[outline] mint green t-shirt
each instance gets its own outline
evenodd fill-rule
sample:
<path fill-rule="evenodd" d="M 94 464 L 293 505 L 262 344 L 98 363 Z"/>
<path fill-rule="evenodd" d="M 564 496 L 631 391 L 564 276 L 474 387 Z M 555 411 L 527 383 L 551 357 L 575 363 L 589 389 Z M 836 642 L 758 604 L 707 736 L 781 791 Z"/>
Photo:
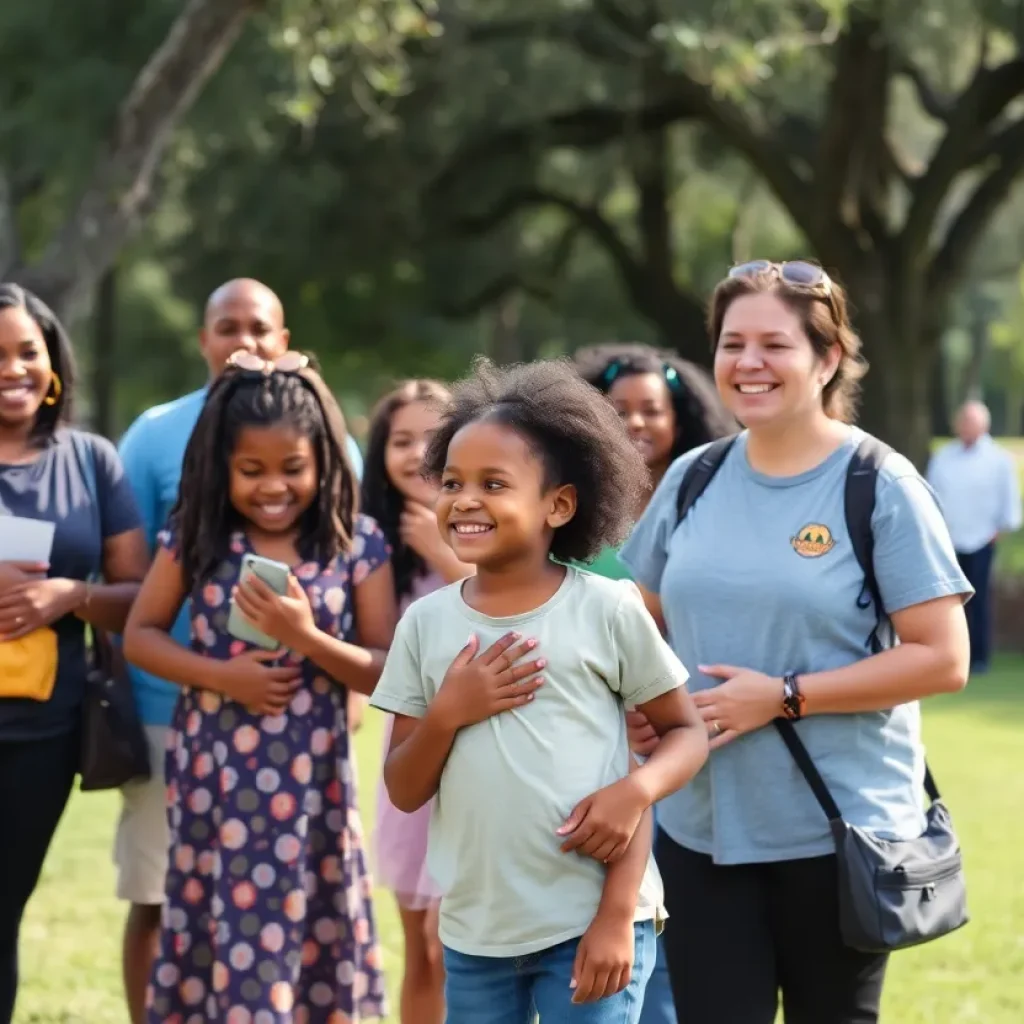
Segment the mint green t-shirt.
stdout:
<path fill-rule="evenodd" d="M 446 946 L 463 954 L 498 957 L 523 956 L 581 936 L 592 922 L 602 893 L 606 868 L 591 858 L 561 851 L 557 830 L 580 799 L 628 774 L 629 753 L 622 707 L 645 703 L 685 683 L 688 674 L 656 629 L 633 582 L 609 580 L 569 566 L 560 589 L 538 609 L 514 617 L 492 618 L 475 611 L 464 601 L 460 582 L 415 601 L 401 620 L 371 704 L 394 714 L 422 718 L 456 655 L 475 632 L 482 651 L 512 629 L 538 640 L 537 656 L 547 658 L 543 684 L 533 702 L 459 731 L 442 773 L 430 827 L 427 867 L 441 889 L 440 938 Z M 651 857 L 640 894 L 635 920 L 661 920 L 661 881 Z"/>

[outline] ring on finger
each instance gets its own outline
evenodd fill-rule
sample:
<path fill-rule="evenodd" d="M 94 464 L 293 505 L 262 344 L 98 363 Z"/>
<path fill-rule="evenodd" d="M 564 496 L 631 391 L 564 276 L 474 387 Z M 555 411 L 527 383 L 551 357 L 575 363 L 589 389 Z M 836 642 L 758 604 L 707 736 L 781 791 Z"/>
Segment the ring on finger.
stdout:
<path fill-rule="evenodd" d="M 719 736 L 722 732 L 721 726 L 719 724 L 716 720 L 711 723 L 713 730 L 712 736 L 715 737 Z"/>

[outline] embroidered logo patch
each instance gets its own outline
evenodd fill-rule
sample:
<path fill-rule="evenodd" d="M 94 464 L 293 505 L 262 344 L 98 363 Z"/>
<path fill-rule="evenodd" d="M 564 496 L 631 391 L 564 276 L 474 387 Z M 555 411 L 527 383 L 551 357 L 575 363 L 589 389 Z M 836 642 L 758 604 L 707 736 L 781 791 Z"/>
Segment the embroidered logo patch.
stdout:
<path fill-rule="evenodd" d="M 800 528 L 795 536 L 791 538 L 792 547 L 801 556 L 807 558 L 815 558 L 820 557 L 828 552 L 834 547 L 835 541 L 829 528 L 823 524 L 811 523 Z"/>

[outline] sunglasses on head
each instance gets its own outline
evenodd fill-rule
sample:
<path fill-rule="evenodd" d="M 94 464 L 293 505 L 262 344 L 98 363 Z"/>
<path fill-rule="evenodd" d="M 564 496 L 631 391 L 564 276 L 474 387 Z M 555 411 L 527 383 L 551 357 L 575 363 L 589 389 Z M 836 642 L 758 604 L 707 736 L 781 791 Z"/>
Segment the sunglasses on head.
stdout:
<path fill-rule="evenodd" d="M 766 260 L 754 260 L 733 266 L 728 273 L 728 278 L 754 277 L 772 272 L 787 286 L 807 290 L 821 290 L 825 296 L 830 296 L 832 291 L 832 282 L 823 268 L 810 262 L 801 260 L 787 261 L 779 263 Z"/>
<path fill-rule="evenodd" d="M 290 373 L 296 373 L 310 366 L 310 358 L 301 352 L 288 351 L 276 360 L 266 360 L 256 354 L 243 350 L 237 350 L 230 355 L 226 362 L 227 366 L 247 372 L 261 374 L 268 376 L 273 372 Z"/>

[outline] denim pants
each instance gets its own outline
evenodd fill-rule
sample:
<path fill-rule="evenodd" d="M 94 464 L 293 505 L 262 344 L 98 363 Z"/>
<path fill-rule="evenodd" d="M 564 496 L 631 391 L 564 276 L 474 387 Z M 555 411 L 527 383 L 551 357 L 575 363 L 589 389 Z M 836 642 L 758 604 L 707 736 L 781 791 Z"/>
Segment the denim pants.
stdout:
<path fill-rule="evenodd" d="M 664 946 L 664 934 L 657 938 L 656 962 L 647 985 L 639 1024 L 678 1024 Z M 671 927 L 670 921 L 665 927 Z"/>
<path fill-rule="evenodd" d="M 573 939 L 529 955 L 502 958 L 466 955 L 444 947 L 446 979 L 447 1024 L 532 1024 L 535 1012 L 539 1014 L 541 1024 L 639 1024 L 646 984 L 655 960 L 655 931 L 653 922 L 648 921 L 635 924 L 634 966 L 629 984 L 621 992 L 593 1003 L 573 1004 L 570 980 L 580 939 Z"/>

